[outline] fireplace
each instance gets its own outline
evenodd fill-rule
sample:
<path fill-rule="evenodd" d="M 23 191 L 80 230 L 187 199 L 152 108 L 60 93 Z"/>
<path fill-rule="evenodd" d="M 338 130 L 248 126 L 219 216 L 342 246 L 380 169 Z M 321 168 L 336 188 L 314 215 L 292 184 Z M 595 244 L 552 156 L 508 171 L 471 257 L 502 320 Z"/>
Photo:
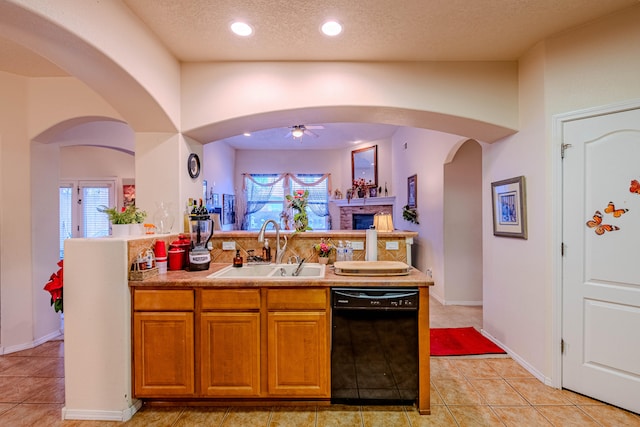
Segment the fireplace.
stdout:
<path fill-rule="evenodd" d="M 378 213 L 386 213 L 393 214 L 393 206 L 395 197 L 374 197 L 365 199 L 339 200 L 333 202 L 339 207 L 340 215 L 340 229 L 344 230 L 357 229 L 368 229 L 373 223 L 373 216 Z"/>
<path fill-rule="evenodd" d="M 374 213 L 353 213 L 352 216 L 352 229 L 357 230 L 364 230 L 369 229 L 373 225 L 374 219 Z"/>

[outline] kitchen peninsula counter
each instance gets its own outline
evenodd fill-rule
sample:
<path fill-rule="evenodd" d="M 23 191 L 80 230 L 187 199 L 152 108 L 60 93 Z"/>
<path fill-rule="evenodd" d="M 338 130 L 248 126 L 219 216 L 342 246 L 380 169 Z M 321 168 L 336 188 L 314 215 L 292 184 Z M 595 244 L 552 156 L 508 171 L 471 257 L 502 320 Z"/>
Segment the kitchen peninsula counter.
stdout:
<path fill-rule="evenodd" d="M 331 397 L 331 306 L 330 289 L 334 287 L 373 288 L 419 288 L 418 319 L 418 391 L 416 405 L 421 414 L 430 414 L 429 307 L 428 287 L 434 284 L 425 274 L 414 268 L 406 275 L 384 276 L 344 276 L 335 274 L 332 266 L 326 265 L 324 277 L 260 277 L 254 278 L 206 277 L 227 267 L 229 263 L 212 263 L 206 271 L 171 271 L 142 280 L 129 282 L 132 296 L 133 388 L 134 397 L 154 402 L 196 402 L 200 404 L 276 404 L 280 402 L 329 404 Z M 177 365 L 183 367 L 168 376 L 173 382 L 167 385 L 161 381 L 166 372 L 173 372 Z M 167 350 L 166 342 L 171 342 L 178 347 Z"/>
<path fill-rule="evenodd" d="M 238 232 L 216 232 L 211 267 L 207 272 L 172 271 L 140 282 L 128 281 L 128 274 L 132 264 L 140 250 L 148 248 L 161 239 L 168 245 L 178 238 L 177 234 L 155 235 L 125 238 L 69 239 L 65 241 L 65 403 L 62 413 L 63 419 L 84 419 L 114 421 L 127 421 L 142 406 L 142 401 L 135 397 L 133 383 L 133 315 L 142 311 L 132 309 L 132 293 L 141 292 L 153 297 L 162 290 L 169 290 L 171 295 L 205 295 L 206 299 L 191 297 L 191 315 L 195 317 L 201 308 L 193 305 L 198 301 L 213 305 L 222 300 L 216 294 L 260 294 L 249 315 L 253 313 L 260 325 L 260 351 L 268 351 L 274 347 L 269 346 L 266 337 L 269 314 L 280 309 L 269 309 L 265 304 L 269 294 L 278 294 L 278 303 L 285 304 L 289 302 L 304 303 L 303 295 L 322 296 L 323 308 L 301 309 L 300 314 L 330 322 L 329 291 L 332 286 L 418 287 L 420 291 L 419 313 L 420 379 L 419 409 L 423 413 L 429 412 L 429 329 L 428 296 L 430 281 L 423 273 L 412 269 L 410 276 L 372 277 L 337 276 L 329 268 L 322 280 L 273 280 L 252 281 L 233 279 L 206 279 L 208 275 L 231 263 L 231 256 L 236 252 L 222 250 L 222 242 L 234 241 L 243 255 L 250 249 L 261 249 L 256 233 Z M 317 261 L 311 245 L 330 237 L 335 244 L 338 240 L 365 241 L 364 231 L 287 234 L 289 241 L 284 260 L 291 256 L 306 257 L 309 264 Z M 411 263 L 407 256 L 415 233 L 394 231 L 378 239 L 378 259 Z M 261 362 L 260 369 L 264 376 L 271 372 L 265 362 Z M 207 316 L 215 319 L 218 314 L 215 307 L 207 310 Z M 266 236 L 275 247 L 274 231 L 268 230 Z M 360 260 L 365 251 L 355 250 L 353 260 Z M 279 319 L 298 310 L 284 308 L 285 316 L 272 318 Z M 262 377 L 259 384 L 263 391 L 268 385 Z M 232 310 L 230 315 L 245 314 Z M 196 383 L 196 389 L 199 393 L 203 388 Z M 196 316 L 193 321 L 184 324 L 195 325 Z M 390 248 L 386 250 L 388 240 Z"/>
<path fill-rule="evenodd" d="M 373 287 L 425 287 L 433 285 L 433 281 L 413 267 L 408 275 L 388 276 L 347 276 L 335 274 L 331 265 L 326 266 L 324 279 L 303 277 L 282 279 L 274 278 L 206 278 L 210 275 L 230 265 L 226 263 L 212 263 L 208 270 L 200 271 L 189 271 L 183 270 L 171 271 L 148 278 L 142 281 L 130 281 L 128 286 L 137 288 L 150 287 L 220 287 L 235 288 L 258 287 L 360 287 L 364 286 Z"/>

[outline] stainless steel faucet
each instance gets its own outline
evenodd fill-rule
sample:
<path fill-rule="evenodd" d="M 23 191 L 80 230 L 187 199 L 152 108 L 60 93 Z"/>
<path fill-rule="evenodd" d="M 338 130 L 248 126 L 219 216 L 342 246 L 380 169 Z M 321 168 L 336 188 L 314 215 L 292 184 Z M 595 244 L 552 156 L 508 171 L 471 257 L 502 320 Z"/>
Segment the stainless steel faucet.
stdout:
<path fill-rule="evenodd" d="M 276 264 L 281 264 L 287 244 L 287 236 L 282 236 L 284 240 L 284 244 L 281 248 L 280 243 L 281 243 L 280 236 L 280 229 L 278 223 L 272 219 L 267 219 L 263 224 L 259 232 L 258 237 L 258 242 L 264 242 L 264 236 L 266 227 L 269 223 L 273 224 L 276 234 L 276 254 L 275 258 L 276 260 Z"/>

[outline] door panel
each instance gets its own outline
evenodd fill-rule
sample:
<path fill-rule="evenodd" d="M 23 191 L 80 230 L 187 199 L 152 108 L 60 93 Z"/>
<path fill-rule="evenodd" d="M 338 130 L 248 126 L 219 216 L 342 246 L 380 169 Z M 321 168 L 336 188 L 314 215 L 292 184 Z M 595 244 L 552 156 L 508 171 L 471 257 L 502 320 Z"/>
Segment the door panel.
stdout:
<path fill-rule="evenodd" d="M 569 144 L 563 164 L 563 241 L 565 248 L 563 263 L 563 338 L 565 345 L 562 370 L 563 387 L 640 413 L 640 342 L 636 332 L 640 326 L 640 271 L 637 267 L 637 246 L 640 239 L 640 195 L 630 191 L 632 180 L 640 180 L 640 110 L 630 110 L 565 122 L 563 126 L 564 143 Z"/>

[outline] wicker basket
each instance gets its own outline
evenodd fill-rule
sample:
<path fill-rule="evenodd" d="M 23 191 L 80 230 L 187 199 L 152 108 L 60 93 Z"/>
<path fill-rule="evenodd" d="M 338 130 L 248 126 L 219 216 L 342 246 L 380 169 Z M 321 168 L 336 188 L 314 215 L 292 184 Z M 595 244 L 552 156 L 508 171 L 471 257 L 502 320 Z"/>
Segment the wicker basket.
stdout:
<path fill-rule="evenodd" d="M 132 281 L 142 281 L 144 280 L 155 276 L 158 275 L 158 270 L 157 266 L 152 268 L 143 270 L 134 270 L 129 272 L 129 280 Z"/>

